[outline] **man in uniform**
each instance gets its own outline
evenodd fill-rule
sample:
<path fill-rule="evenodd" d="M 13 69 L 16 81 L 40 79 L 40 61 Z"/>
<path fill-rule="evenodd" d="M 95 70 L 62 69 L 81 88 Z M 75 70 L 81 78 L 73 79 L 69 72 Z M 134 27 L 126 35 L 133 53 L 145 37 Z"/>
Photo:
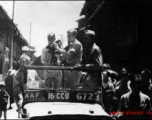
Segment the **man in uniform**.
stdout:
<path fill-rule="evenodd" d="M 83 86 L 84 88 L 85 89 L 91 89 L 98 90 L 101 85 L 101 72 L 103 61 L 102 53 L 100 48 L 96 45 L 95 40 L 95 32 L 91 30 L 86 30 L 84 34 L 84 36 L 85 50 L 83 59 L 81 65 L 74 66 L 77 68 L 84 66 L 89 68 L 90 69 L 94 70 L 92 71 L 83 71 L 81 79 L 83 84 L 90 86 L 88 87 Z"/>
<path fill-rule="evenodd" d="M 70 45 L 70 47 L 68 51 L 65 50 L 58 47 L 58 45 L 54 43 L 55 48 L 61 53 L 64 58 L 66 58 L 67 65 L 69 66 L 73 66 L 77 64 L 80 64 L 82 60 L 82 56 L 83 50 L 82 45 L 76 38 L 77 31 L 75 29 L 71 29 L 67 31 L 67 34 L 68 42 Z M 75 85 L 79 83 L 80 73 L 81 72 L 75 71 L 66 71 L 65 74 L 65 88 L 70 88 Z"/>

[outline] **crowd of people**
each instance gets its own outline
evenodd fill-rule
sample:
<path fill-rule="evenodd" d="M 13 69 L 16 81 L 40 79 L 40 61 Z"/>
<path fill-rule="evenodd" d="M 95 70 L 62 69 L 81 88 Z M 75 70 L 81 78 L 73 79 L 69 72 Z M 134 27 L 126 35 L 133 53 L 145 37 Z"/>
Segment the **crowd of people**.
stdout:
<path fill-rule="evenodd" d="M 151 113 L 152 94 L 151 72 L 151 71 L 147 69 L 144 69 L 140 72 L 142 73 L 134 72 L 130 72 L 129 74 L 125 67 L 121 69 L 120 73 L 111 72 L 111 70 L 108 66 L 102 73 L 103 74 L 102 85 L 103 98 L 103 102 L 105 109 L 105 111 L 115 118 L 120 118 L 125 119 L 123 118 L 134 119 L 150 119 L 152 114 Z"/>
<path fill-rule="evenodd" d="M 63 89 L 61 88 L 69 89 L 76 85 L 82 85 L 82 90 L 98 90 L 102 91 L 103 102 L 103 106 L 106 112 L 114 118 L 119 118 L 117 119 L 126 118 L 147 118 L 151 117 L 150 113 L 152 100 L 152 87 L 151 80 L 152 78 L 151 71 L 147 69 L 143 69 L 140 73 L 128 73 L 127 68 L 122 68 L 120 73 L 112 70 L 112 69 L 108 63 L 103 63 L 103 59 L 102 52 L 99 46 L 95 42 L 95 32 L 91 30 L 84 30 L 84 46 L 76 39 L 77 31 L 76 29 L 71 29 L 67 31 L 67 39 L 68 45 L 64 48 L 62 48 L 60 43 L 55 40 L 55 33 L 49 33 L 47 37 L 48 45 L 44 48 L 43 48 L 40 61 L 42 65 L 49 66 L 74 66 L 75 69 L 81 69 L 78 71 L 66 71 L 54 70 L 44 70 L 43 74 L 44 84 L 46 85 L 40 87 L 52 88 L 52 81 L 55 81 L 56 83 L 55 89 Z M 9 70 L 5 80 L 6 88 L 6 90 L 2 89 L 5 85 L 0 85 L 0 104 L 5 103 L 3 109 L 0 105 L 0 117 L 3 110 L 5 119 L 6 119 L 7 108 L 10 109 L 14 99 L 18 109 L 18 118 L 21 118 L 23 114 L 22 107 L 23 100 L 24 96 L 24 91 L 29 87 L 28 84 L 31 81 L 37 81 L 41 82 L 43 78 L 38 75 L 36 70 L 28 70 L 23 66 L 30 65 L 30 58 L 27 54 L 22 54 L 19 61 L 19 67 L 17 67 L 15 73 L 13 70 Z M 90 70 L 89 71 L 85 70 L 81 70 L 84 67 Z M 64 84 L 62 79 L 64 73 Z M 10 80 L 14 81 L 10 84 Z M 6 96 L 5 100 L 2 96 Z"/>

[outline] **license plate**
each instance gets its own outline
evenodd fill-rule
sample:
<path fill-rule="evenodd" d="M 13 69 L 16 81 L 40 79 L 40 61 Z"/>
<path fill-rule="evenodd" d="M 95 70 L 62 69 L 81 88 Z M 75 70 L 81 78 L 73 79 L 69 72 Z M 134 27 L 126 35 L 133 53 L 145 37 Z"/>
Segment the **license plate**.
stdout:
<path fill-rule="evenodd" d="M 70 96 L 69 92 L 49 92 L 48 95 L 48 100 L 69 100 Z"/>
<path fill-rule="evenodd" d="M 98 101 L 100 98 L 100 94 L 98 94 L 91 92 L 79 92 L 78 94 L 77 92 L 76 99 L 79 101 L 87 101 L 85 100 L 90 101 L 94 101 L 94 100 Z"/>

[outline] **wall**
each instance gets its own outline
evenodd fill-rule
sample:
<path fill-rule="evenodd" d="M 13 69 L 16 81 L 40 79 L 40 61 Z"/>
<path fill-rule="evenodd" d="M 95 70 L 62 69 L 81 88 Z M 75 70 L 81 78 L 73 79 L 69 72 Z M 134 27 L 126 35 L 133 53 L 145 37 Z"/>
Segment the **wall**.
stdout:
<path fill-rule="evenodd" d="M 152 36 L 152 2 L 120 2 L 112 2 L 108 1 L 110 2 L 105 2 L 105 3 L 102 7 L 90 21 L 92 28 L 96 33 L 96 43 L 101 47 L 103 54 L 103 61 L 109 63 L 112 68 L 113 69 L 119 71 L 122 67 L 126 67 L 130 71 L 136 71 L 140 72 L 144 67 L 148 68 L 152 70 L 152 63 L 151 65 L 152 58 L 150 57 L 152 53 L 152 40 L 151 42 Z M 89 15 L 93 14 L 92 10 L 88 6 L 88 15 Z M 93 7 L 95 5 L 92 5 L 92 9 Z"/>

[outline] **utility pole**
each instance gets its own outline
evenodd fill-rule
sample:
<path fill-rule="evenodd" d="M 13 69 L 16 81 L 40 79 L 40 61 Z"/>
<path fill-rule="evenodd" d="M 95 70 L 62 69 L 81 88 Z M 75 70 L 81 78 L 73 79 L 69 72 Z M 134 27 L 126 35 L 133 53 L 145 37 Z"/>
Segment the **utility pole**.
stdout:
<path fill-rule="evenodd" d="M 30 32 L 29 45 L 29 51 L 30 51 L 31 39 L 31 29 L 32 23 L 30 23 Z"/>
<path fill-rule="evenodd" d="M 11 41 L 10 55 L 9 68 L 12 69 L 13 69 L 13 41 L 14 33 L 13 35 L 14 29 L 14 22 L 13 24 L 14 18 L 14 12 L 15 4 L 15 0 L 13 0 L 13 6 L 12 19 L 12 34 L 11 38 L 12 36 Z"/>

